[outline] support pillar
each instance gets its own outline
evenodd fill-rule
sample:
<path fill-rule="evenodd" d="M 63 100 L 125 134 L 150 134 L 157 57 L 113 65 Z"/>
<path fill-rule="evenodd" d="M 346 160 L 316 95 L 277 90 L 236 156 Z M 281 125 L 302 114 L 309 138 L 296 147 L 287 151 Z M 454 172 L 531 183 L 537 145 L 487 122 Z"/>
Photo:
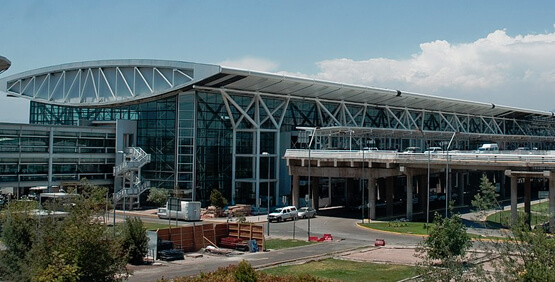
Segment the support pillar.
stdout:
<path fill-rule="evenodd" d="M 427 175 L 423 175 L 419 176 L 419 200 L 420 212 L 421 210 L 424 214 L 425 213 L 427 209 L 427 205 L 428 189 L 429 185 L 427 182 Z"/>
<path fill-rule="evenodd" d="M 395 184 L 395 177 L 387 177 L 386 180 L 386 190 L 385 188 L 386 194 L 386 212 L 387 216 L 393 216 L 394 209 L 394 205 L 393 200 L 394 202 Z"/>
<path fill-rule="evenodd" d="M 292 182 L 293 182 L 291 195 L 292 199 L 292 205 L 296 206 L 297 208 L 301 207 L 299 205 L 299 185 L 300 179 L 299 175 L 293 175 L 293 179 Z"/>
<path fill-rule="evenodd" d="M 511 223 L 514 224 L 516 223 L 518 219 L 517 202 L 517 188 L 518 182 L 517 184 L 518 178 L 515 176 L 511 176 L 511 196 L 510 194 L 511 200 Z"/>
<path fill-rule="evenodd" d="M 410 172 L 406 172 L 407 181 L 406 194 L 406 218 L 410 221 L 412 221 L 413 213 L 413 174 Z"/>
<path fill-rule="evenodd" d="M 524 202 L 526 217 L 525 222 L 529 227 L 531 223 L 531 180 L 530 176 L 525 178 L 524 189 L 524 195 L 525 197 Z"/>
<path fill-rule="evenodd" d="M 459 173 L 459 181 L 458 202 L 460 206 L 464 205 L 464 192 L 466 180 L 466 174 L 464 173 Z"/>
<path fill-rule="evenodd" d="M 369 213 L 368 217 L 371 221 L 376 219 L 376 179 L 371 175 L 370 174 L 368 181 L 368 191 Z"/>
<path fill-rule="evenodd" d="M 351 206 L 355 204 L 355 202 L 353 199 L 353 197 L 355 193 L 355 187 L 359 187 L 355 184 L 355 180 L 352 178 L 347 178 L 346 181 L 346 187 L 345 192 L 346 190 L 346 195 L 345 200 L 346 198 L 346 203 L 344 203 L 348 206 Z"/>
<path fill-rule="evenodd" d="M 321 178 L 317 177 L 313 177 L 311 186 L 313 187 L 312 190 L 313 203 L 312 207 L 317 210 L 319 210 L 319 203 L 320 191 L 320 187 L 319 183 L 320 183 L 319 179 Z"/>
<path fill-rule="evenodd" d="M 319 206 L 319 193 L 320 195 L 319 177 L 311 177 L 311 184 L 312 196 L 311 194 L 312 200 L 312 208 L 318 210 Z"/>
<path fill-rule="evenodd" d="M 550 232 L 555 232 L 555 216 L 554 218 L 555 212 L 555 177 L 552 172 L 550 174 L 553 176 L 549 177 L 549 219 L 550 217 L 549 224 Z"/>

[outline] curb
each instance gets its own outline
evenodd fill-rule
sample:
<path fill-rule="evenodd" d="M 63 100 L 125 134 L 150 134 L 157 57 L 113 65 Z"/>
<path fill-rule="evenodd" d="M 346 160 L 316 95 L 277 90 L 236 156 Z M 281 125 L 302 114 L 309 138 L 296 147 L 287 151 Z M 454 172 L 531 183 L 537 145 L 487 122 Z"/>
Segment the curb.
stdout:
<path fill-rule="evenodd" d="M 356 247 L 344 250 L 340 250 L 326 253 L 322 254 L 314 255 L 305 257 L 301 257 L 293 259 L 286 260 L 270 263 L 264 264 L 257 266 L 253 266 L 254 269 L 261 269 L 270 268 L 284 264 L 300 261 L 306 261 L 306 262 L 317 259 L 318 258 L 328 258 L 338 254 L 350 252 L 361 249 L 375 247 L 372 245 L 366 245 L 364 246 Z"/>

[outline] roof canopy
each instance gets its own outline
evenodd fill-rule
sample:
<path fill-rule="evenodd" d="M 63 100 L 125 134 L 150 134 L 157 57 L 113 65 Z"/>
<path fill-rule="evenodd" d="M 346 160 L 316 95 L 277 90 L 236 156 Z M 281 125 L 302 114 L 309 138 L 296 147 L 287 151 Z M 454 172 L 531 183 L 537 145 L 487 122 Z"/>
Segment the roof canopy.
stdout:
<path fill-rule="evenodd" d="M 2 56 L 0 56 L 0 74 L 7 70 L 11 65 L 11 62 L 6 58 Z"/>
<path fill-rule="evenodd" d="M 118 104 L 179 91 L 197 86 L 215 88 L 246 93 L 255 92 L 263 94 L 284 95 L 305 99 L 331 100 L 352 103 L 436 111 L 510 118 L 520 118 L 528 116 L 550 117 L 554 114 L 550 112 L 522 109 L 489 103 L 477 102 L 419 94 L 404 91 L 338 83 L 269 73 L 257 72 L 213 65 L 173 61 L 151 60 L 112 60 L 68 64 L 39 69 L 11 76 L 0 80 L 0 90 L 7 92 L 9 96 L 22 97 L 45 103 L 76 106 L 97 106 Z"/>

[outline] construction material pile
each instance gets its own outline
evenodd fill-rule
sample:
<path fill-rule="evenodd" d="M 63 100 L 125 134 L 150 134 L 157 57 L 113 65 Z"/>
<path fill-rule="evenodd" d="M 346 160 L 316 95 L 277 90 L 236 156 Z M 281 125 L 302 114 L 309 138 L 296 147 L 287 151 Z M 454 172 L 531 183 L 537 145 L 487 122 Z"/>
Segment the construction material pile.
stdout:
<path fill-rule="evenodd" d="M 201 218 L 211 218 L 222 217 L 224 216 L 224 212 L 223 214 L 222 209 L 214 206 L 210 206 L 205 209 L 202 209 L 201 214 Z"/>
<path fill-rule="evenodd" d="M 251 215 L 251 206 L 249 205 L 240 204 L 233 206 L 229 206 L 226 212 L 225 211 L 226 215 L 231 215 L 232 217 L 243 216 L 247 216 Z"/>

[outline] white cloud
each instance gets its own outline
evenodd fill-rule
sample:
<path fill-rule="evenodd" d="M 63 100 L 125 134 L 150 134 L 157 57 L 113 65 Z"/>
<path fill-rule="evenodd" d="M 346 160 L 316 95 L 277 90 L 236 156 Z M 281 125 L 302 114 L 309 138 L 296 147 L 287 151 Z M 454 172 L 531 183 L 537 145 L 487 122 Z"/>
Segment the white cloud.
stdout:
<path fill-rule="evenodd" d="M 266 59 L 253 57 L 245 57 L 237 59 L 229 59 L 218 63 L 219 65 L 231 67 L 244 69 L 256 71 L 268 72 L 272 72 L 277 69 L 279 65 L 275 62 Z"/>
<path fill-rule="evenodd" d="M 491 102 L 498 104 L 542 110 L 555 109 L 555 33 L 533 34 L 510 36 L 503 30 L 496 30 L 485 37 L 469 43 L 452 44 L 444 40 L 438 40 L 420 44 L 421 51 L 407 59 L 397 60 L 385 58 L 374 58 L 358 61 L 346 58 L 325 60 L 317 63 L 320 70 L 313 78 L 416 92 L 463 99 Z"/>

